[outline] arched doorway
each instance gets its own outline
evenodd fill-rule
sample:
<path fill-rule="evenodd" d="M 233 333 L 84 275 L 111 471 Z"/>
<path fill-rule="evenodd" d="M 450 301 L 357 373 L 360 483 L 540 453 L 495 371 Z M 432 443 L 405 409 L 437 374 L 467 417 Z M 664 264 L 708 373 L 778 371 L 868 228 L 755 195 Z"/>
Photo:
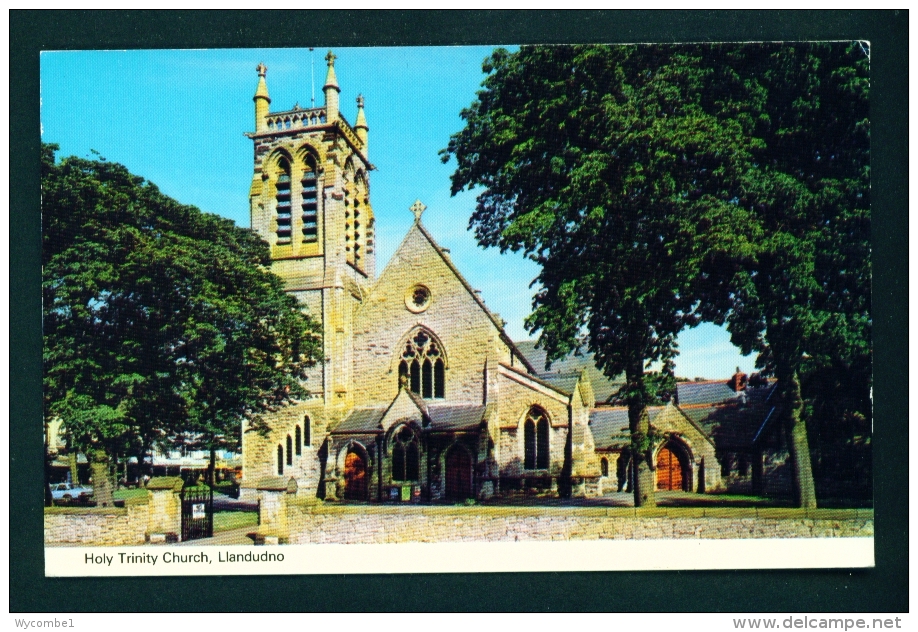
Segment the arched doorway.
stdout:
<path fill-rule="evenodd" d="M 345 489 L 344 496 L 346 500 L 367 500 L 367 494 L 368 488 L 366 459 L 351 447 L 348 452 L 345 458 L 344 469 Z"/>
<path fill-rule="evenodd" d="M 448 452 L 446 458 L 446 498 L 452 500 L 463 500 L 473 497 L 472 488 L 472 467 L 471 458 L 468 452 L 458 445 L 454 445 Z"/>
<path fill-rule="evenodd" d="M 657 490 L 668 491 L 685 491 L 688 481 L 685 471 L 685 458 L 681 450 L 671 444 L 667 444 L 658 452 L 656 466 Z"/>

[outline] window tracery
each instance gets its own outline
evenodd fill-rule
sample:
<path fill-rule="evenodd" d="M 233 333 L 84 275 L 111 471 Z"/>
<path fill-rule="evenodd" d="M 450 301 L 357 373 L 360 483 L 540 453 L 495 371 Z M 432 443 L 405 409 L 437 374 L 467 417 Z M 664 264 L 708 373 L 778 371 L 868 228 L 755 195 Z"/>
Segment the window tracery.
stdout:
<path fill-rule="evenodd" d="M 436 398 L 440 399 L 445 397 L 445 364 L 442 351 L 438 343 L 425 330 L 420 330 L 406 342 L 399 365 L 399 384 L 426 399 Z"/>

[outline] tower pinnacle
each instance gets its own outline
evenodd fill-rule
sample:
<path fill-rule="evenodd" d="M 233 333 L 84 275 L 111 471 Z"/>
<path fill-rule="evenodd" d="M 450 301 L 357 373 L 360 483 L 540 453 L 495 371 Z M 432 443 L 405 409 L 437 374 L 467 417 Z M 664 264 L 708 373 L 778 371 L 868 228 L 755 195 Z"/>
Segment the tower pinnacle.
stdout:
<path fill-rule="evenodd" d="M 327 121 L 330 123 L 338 118 L 339 108 L 339 96 L 340 90 L 337 80 L 334 68 L 334 62 L 336 57 L 330 49 L 325 58 L 328 65 L 328 69 L 325 82 L 323 89 L 325 96 L 326 113 Z"/>
<path fill-rule="evenodd" d="M 261 132 L 267 130 L 267 122 L 266 120 L 269 110 L 270 99 L 266 83 L 266 78 L 267 68 L 264 63 L 259 63 L 256 68 L 259 77 L 255 95 L 253 99 L 255 103 L 255 116 L 256 132 Z"/>
<path fill-rule="evenodd" d="M 363 143 L 364 156 L 367 156 L 368 132 L 368 127 L 364 110 L 364 99 L 362 95 L 358 95 L 356 100 L 357 102 L 358 110 L 354 129 L 358 137 Z"/>

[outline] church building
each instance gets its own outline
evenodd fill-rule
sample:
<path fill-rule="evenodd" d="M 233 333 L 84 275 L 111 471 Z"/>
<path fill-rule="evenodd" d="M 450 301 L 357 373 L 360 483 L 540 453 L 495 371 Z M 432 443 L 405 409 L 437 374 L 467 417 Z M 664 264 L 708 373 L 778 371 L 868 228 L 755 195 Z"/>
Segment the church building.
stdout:
<path fill-rule="evenodd" d="M 549 373 L 534 361 L 532 343 L 516 345 L 424 225 L 424 206 L 419 200 L 410 208 L 416 220 L 384 269 L 377 277 L 375 255 L 375 219 L 370 193 L 369 127 L 360 95 L 353 125 L 341 113 L 334 53 L 328 52 L 323 107 L 271 112 L 265 65 L 259 65 L 255 97 L 254 166 L 249 196 L 252 228 L 270 244 L 272 269 L 322 326 L 324 357 L 307 380 L 310 397 L 270 415 L 268 437 L 243 428 L 243 497 L 254 498 L 261 480 L 295 479 L 299 495 L 339 500 L 372 502 L 483 499 L 520 490 L 539 490 L 567 496 L 597 496 L 615 488 L 617 460 L 627 440 L 627 415 L 607 404 L 609 381 L 585 365 L 566 373 Z M 666 488 L 709 492 L 721 487 L 721 470 L 710 434 L 672 403 L 653 413 L 672 439 L 658 450 L 657 460 L 666 464 Z M 594 392 L 594 381 L 603 394 L 599 402 Z M 598 431 L 603 444 L 598 446 L 593 431 Z"/>

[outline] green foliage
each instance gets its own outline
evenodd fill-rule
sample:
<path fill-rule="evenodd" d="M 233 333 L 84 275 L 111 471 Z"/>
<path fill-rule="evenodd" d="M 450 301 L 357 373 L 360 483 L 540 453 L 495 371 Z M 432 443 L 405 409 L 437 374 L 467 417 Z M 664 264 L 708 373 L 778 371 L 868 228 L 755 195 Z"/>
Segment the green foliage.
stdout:
<path fill-rule="evenodd" d="M 71 157 L 55 163 L 55 145 L 45 145 L 42 152 L 44 387 L 45 417 L 60 416 L 72 443 L 81 450 L 99 449 L 106 454 L 145 454 L 154 443 L 184 436 L 210 447 L 238 447 L 242 421 L 304 394 L 305 371 L 319 356 L 319 328 L 285 292 L 280 280 L 268 271 L 269 249 L 252 231 L 238 228 L 230 221 L 181 204 L 162 194 L 157 188 L 116 163 Z"/>
<path fill-rule="evenodd" d="M 542 266 L 527 328 L 537 333 L 550 362 L 586 344 L 607 376 L 626 375 L 620 399 L 628 404 L 631 432 L 647 434 L 646 405 L 658 397 L 661 384 L 643 373 L 652 361 L 662 361 L 667 374 L 677 353 L 677 333 L 704 320 L 726 325 L 743 353 L 759 352 L 757 365 L 780 378 L 790 427 L 799 419 L 799 370 L 808 356 L 821 367 L 870 367 L 870 338 L 868 57 L 862 43 L 624 46 L 533 46 L 512 54 L 499 48 L 484 63 L 485 79 L 474 103 L 460 114 L 466 123 L 441 153 L 444 161 L 456 158 L 451 191 L 481 187 L 470 225 L 481 245 L 522 252 Z M 805 433 L 795 432 L 792 451 L 805 452 Z M 802 476 L 810 465 L 801 461 L 796 467 Z"/>
<path fill-rule="evenodd" d="M 529 329 L 540 332 L 540 342 L 552 361 L 579 347 L 584 340 L 608 375 L 626 374 L 629 381 L 640 380 L 646 362 L 670 360 L 676 354 L 675 337 L 683 329 L 715 315 L 721 304 L 716 263 L 726 255 L 741 256 L 748 251 L 746 211 L 736 206 L 731 184 L 751 168 L 758 142 L 750 136 L 755 120 L 747 115 L 749 91 L 731 91 L 711 62 L 721 54 L 716 47 L 629 47 L 577 46 L 524 48 L 514 55 L 497 50 L 484 66 L 491 71 L 477 100 L 461 114 L 467 126 L 451 138 L 443 159 L 457 158 L 452 190 L 484 186 L 470 224 L 482 245 L 523 251 L 542 266 Z M 633 396 L 644 397 L 639 385 Z"/>

